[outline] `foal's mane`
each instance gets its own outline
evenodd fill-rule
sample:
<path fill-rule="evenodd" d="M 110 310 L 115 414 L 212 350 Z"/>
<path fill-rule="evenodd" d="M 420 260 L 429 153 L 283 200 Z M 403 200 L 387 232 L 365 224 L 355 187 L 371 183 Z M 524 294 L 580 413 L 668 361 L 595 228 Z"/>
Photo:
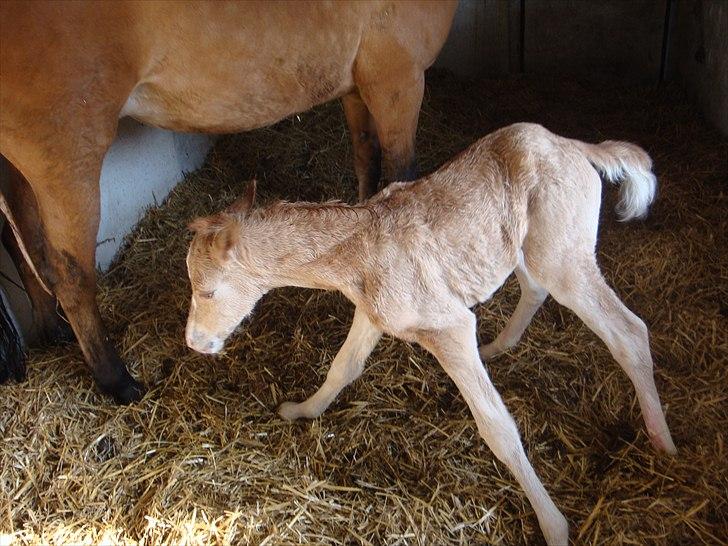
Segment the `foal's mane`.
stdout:
<path fill-rule="evenodd" d="M 211 216 L 199 218 L 190 223 L 189 229 L 198 236 L 211 243 L 218 234 L 237 225 L 242 225 L 259 221 L 264 222 L 272 220 L 303 220 L 316 218 L 325 221 L 329 219 L 334 220 L 338 217 L 345 217 L 349 219 L 362 220 L 368 217 L 379 219 L 379 215 L 372 203 L 366 203 L 353 205 L 337 200 L 333 200 L 320 203 L 308 202 L 292 202 L 281 200 L 262 206 L 254 208 L 242 217 L 224 210 Z"/>
<path fill-rule="evenodd" d="M 366 203 L 351 205 L 339 200 L 332 200 L 319 203 L 311 202 L 292 202 L 283 200 L 279 200 L 265 206 L 255 209 L 251 213 L 251 218 L 257 215 L 262 219 L 276 218 L 287 215 L 301 218 L 314 217 L 332 217 L 345 216 L 349 218 L 363 218 L 366 216 L 379 218 L 375 208 L 371 203 Z"/>

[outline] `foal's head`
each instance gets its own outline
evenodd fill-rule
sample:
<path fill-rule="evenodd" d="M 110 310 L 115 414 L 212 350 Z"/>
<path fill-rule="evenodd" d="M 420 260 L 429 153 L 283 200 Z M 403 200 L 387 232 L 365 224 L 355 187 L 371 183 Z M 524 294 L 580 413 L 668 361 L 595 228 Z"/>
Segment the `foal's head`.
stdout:
<path fill-rule="evenodd" d="M 199 218 L 190 224 L 190 228 L 195 234 L 187 255 L 187 267 L 192 289 L 192 294 L 186 332 L 186 342 L 189 347 L 203 353 L 214 354 L 222 349 L 227 338 L 244 318 L 248 316 L 259 299 L 271 288 L 253 265 L 254 260 L 247 245 L 241 245 L 241 239 L 245 220 L 253 204 L 255 196 L 255 181 L 248 185 L 245 195 L 225 211 L 209 217 Z"/>

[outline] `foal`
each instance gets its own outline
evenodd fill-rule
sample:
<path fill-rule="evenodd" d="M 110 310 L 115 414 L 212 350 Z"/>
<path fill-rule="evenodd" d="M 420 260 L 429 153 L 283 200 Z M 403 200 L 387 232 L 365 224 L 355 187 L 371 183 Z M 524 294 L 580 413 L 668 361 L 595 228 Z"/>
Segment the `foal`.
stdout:
<path fill-rule="evenodd" d="M 480 361 L 515 345 L 548 293 L 571 309 L 603 340 L 634 385 L 650 439 L 656 448 L 673 454 L 675 450 L 654 383 L 647 329 L 606 284 L 594 259 L 602 187 L 597 170 L 610 182 L 622 180 L 617 211 L 623 221 L 645 214 L 657 187 L 648 154 L 633 144 L 609 141 L 593 145 L 556 136 L 537 124 L 515 124 L 486 136 L 434 173 L 409 184 L 392 184 L 366 203 L 354 206 L 342 204 L 279 203 L 254 209 L 255 183 L 249 184 L 244 197 L 226 211 L 191 223 L 195 234 L 186 261 L 193 291 L 186 335 L 188 346 L 203 353 L 219 353 L 225 340 L 268 290 L 289 285 L 342 291 L 356 306 L 352 327 L 321 388 L 303 403 L 285 402 L 278 411 L 286 419 L 318 417 L 343 388 L 358 377 L 383 332 L 421 345 L 434 355 L 462 393 L 488 446 L 515 476 L 533 506 L 548 544 L 560 545 L 568 543 L 568 524 L 552 501 L 526 457 L 516 425 Z M 475 317 L 469 308 L 489 298 L 514 270 L 521 288 L 521 298 L 507 326 L 493 342 L 478 349 Z"/>

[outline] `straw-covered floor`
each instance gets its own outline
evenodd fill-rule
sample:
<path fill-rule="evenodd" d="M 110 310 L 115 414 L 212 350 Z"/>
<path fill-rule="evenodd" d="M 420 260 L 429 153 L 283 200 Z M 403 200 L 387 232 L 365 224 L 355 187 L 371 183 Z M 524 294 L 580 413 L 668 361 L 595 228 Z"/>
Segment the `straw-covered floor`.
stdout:
<path fill-rule="evenodd" d="M 269 128 L 220 139 L 202 169 L 188 176 L 163 205 L 148 212 L 110 272 L 101 281 L 100 304 L 113 336 L 133 373 L 151 388 L 143 402 L 118 408 L 96 391 L 76 344 L 31 353 L 27 382 L 0 386 L 0 522 L 1 542 L 172 544 L 543 544 L 534 513 L 513 478 L 483 443 L 460 395 L 433 358 L 419 348 L 385 337 L 370 359 L 365 374 L 318 420 L 290 424 L 273 411 L 282 400 L 302 400 L 322 384 L 330 362 L 347 334 L 353 307 L 339 294 L 295 289 L 282 289 L 265 297 L 250 323 L 230 341 L 225 355 L 213 359 L 187 350 L 183 338 L 189 292 L 184 262 L 188 220 L 223 207 L 242 191 L 244 181 L 257 176 L 261 199 L 354 200 L 355 188 L 349 142 L 340 105 L 333 102 Z M 549 299 L 517 348 L 486 365 L 516 420 L 535 469 L 570 523 L 574 544 L 719 544 L 728 542 L 728 445 L 728 260 L 727 249 L 728 144 L 698 116 L 679 89 L 520 80 L 463 82 L 435 72 L 429 78 L 418 138 L 419 170 L 427 173 L 481 136 L 512 121 L 536 121 L 563 135 L 589 140 L 624 139 L 638 142 L 652 154 L 660 184 L 659 198 L 646 221 L 621 224 L 614 219 L 614 188 L 606 188 L 598 258 L 611 285 L 650 328 L 657 382 L 679 453 L 675 458 L 656 456 L 647 440 L 632 387 L 602 343 L 573 315 Z M 480 338 L 490 341 L 515 307 L 519 291 L 512 278 L 491 302 L 478 307 Z"/>

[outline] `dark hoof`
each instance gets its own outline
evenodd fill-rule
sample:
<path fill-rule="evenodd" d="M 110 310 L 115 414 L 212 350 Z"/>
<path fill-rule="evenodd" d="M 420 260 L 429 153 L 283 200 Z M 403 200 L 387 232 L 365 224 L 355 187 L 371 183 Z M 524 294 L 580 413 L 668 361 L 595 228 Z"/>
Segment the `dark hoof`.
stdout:
<path fill-rule="evenodd" d="M 411 163 L 400 175 L 399 180 L 402 181 L 407 182 L 416 180 L 418 178 L 418 174 L 417 167 L 415 162 Z"/>
<path fill-rule="evenodd" d="M 141 383 L 131 378 L 130 382 L 114 393 L 111 393 L 116 403 L 120 405 L 127 405 L 141 400 L 144 396 L 146 392 L 146 387 Z"/>
<path fill-rule="evenodd" d="M 391 180 L 387 180 L 387 182 L 408 182 L 416 180 L 418 174 L 416 161 L 413 159 L 411 163 L 405 167 L 401 168 L 394 174 L 394 178 Z"/>
<path fill-rule="evenodd" d="M 125 405 L 141 400 L 146 392 L 146 389 L 143 384 L 137 381 L 129 375 L 110 385 L 105 385 L 98 382 L 101 391 L 113 398 L 116 404 Z"/>

